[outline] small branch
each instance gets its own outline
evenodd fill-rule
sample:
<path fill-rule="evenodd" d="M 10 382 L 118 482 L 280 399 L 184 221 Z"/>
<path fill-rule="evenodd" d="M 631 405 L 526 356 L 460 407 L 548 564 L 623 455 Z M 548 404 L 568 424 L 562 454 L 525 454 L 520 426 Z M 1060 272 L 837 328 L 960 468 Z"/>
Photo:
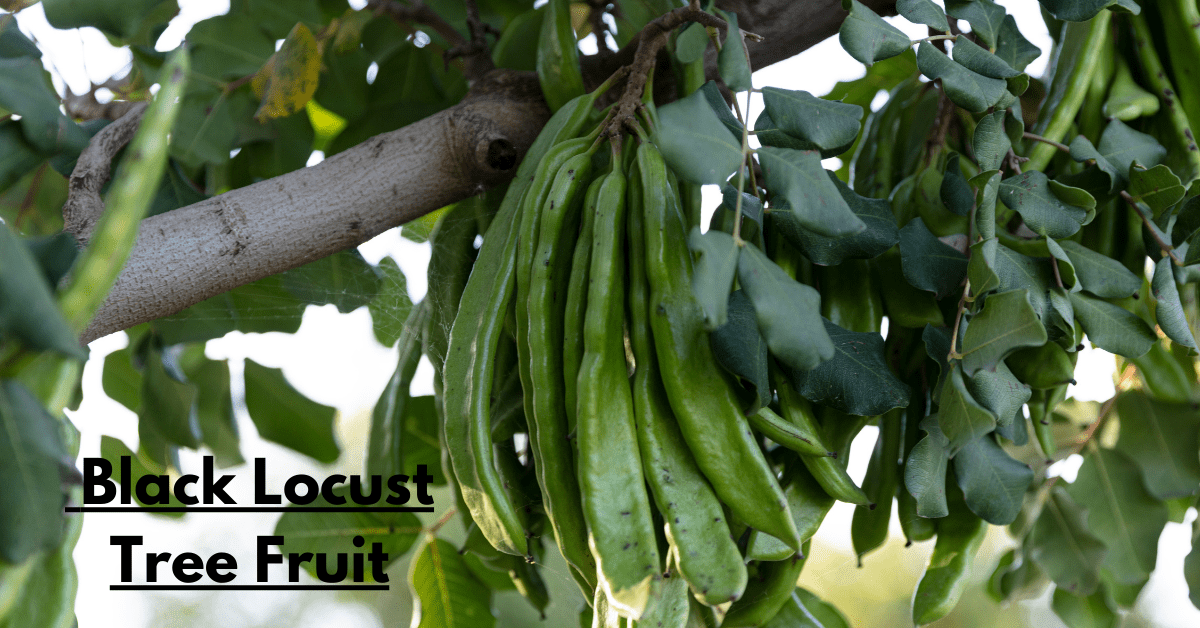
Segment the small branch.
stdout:
<path fill-rule="evenodd" d="M 469 79 L 474 79 L 480 77 L 495 68 L 486 39 L 486 35 L 488 31 L 487 25 L 481 21 L 477 4 L 475 0 L 464 0 L 467 12 L 467 24 L 470 35 L 470 41 L 457 44 L 453 46 L 444 53 L 444 61 L 447 65 L 452 59 L 463 58 L 466 64 L 466 73 Z"/>
<path fill-rule="evenodd" d="M 1044 143 L 1054 147 L 1065 152 L 1070 153 L 1070 148 L 1064 144 L 1041 136 L 1027 131 L 1023 135 L 1024 138 Z"/>
<path fill-rule="evenodd" d="M 956 107 L 947 95 L 944 89 L 939 85 L 938 109 L 931 133 L 927 139 L 924 151 L 926 165 L 932 164 L 944 145 Z"/>
<path fill-rule="evenodd" d="M 1080 454 L 1084 448 L 1090 444 L 1094 446 L 1094 438 L 1101 428 L 1110 414 L 1120 393 L 1119 392 L 1104 402 L 1095 421 L 1086 429 L 1082 439 L 1075 448 L 1072 454 Z M 1060 476 L 1054 476 L 1047 482 L 1047 488 L 1053 487 L 1058 480 Z M 1047 415 L 1054 410 L 1052 408 L 1047 408 Z"/>
<path fill-rule="evenodd" d="M 624 128 L 629 128 L 641 101 L 649 74 L 655 63 L 659 51 L 667 42 L 668 33 L 687 22 L 696 22 L 723 30 L 728 27 L 724 21 L 699 9 L 697 4 L 693 3 L 686 7 L 679 8 L 662 15 L 649 23 L 642 29 L 635 40 L 637 46 L 628 81 L 616 108 L 616 113 L 603 131 L 604 136 L 619 135 Z"/>
<path fill-rule="evenodd" d="M 949 361 L 955 359 L 961 359 L 962 355 L 957 353 L 957 341 L 958 333 L 966 305 L 970 287 L 970 281 L 968 278 L 964 285 L 964 289 L 957 308 L 957 313 L 951 339 L 950 350 L 946 360 Z"/>
<path fill-rule="evenodd" d="M 63 207 L 64 231 L 73 234 L 81 246 L 86 245 L 94 227 L 104 210 L 104 202 L 100 192 L 111 176 L 112 161 L 116 155 L 133 137 L 147 108 L 147 103 L 137 103 L 120 119 L 104 128 L 91 139 L 87 148 L 82 151 L 69 180 L 69 196 Z"/>
<path fill-rule="evenodd" d="M 1146 213 L 1141 210 L 1138 203 L 1128 192 L 1123 190 L 1120 193 L 1122 197 L 1140 217 L 1144 225 L 1159 246 L 1164 254 L 1169 256 L 1177 266 L 1183 266 L 1183 262 L 1177 255 L 1170 243 L 1164 240 L 1160 231 L 1157 226 L 1152 223 Z"/>
<path fill-rule="evenodd" d="M 383 13 L 398 21 L 419 23 L 430 27 L 453 47 L 463 45 L 468 43 L 456 29 L 422 1 L 418 0 L 411 4 L 403 4 L 397 0 L 368 0 L 367 7 L 378 14 Z"/>

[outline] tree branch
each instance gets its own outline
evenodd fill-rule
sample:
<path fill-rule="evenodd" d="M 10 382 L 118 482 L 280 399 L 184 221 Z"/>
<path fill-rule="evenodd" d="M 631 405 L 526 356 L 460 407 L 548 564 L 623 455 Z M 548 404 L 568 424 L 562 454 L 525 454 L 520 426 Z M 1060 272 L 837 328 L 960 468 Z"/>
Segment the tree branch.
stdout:
<path fill-rule="evenodd" d="M 401 129 L 374 137 L 319 164 L 143 220 L 134 250 L 112 291 L 81 339 L 86 342 L 175 312 L 236 287 L 358 245 L 386 230 L 506 181 L 550 115 L 535 75 L 497 69 L 475 83 L 464 102 Z M 837 0 L 717 0 L 718 7 L 738 14 L 741 28 L 764 36 L 764 42 L 749 45 L 752 67 L 758 69 L 792 56 L 836 33 L 846 14 Z M 632 59 L 636 46 L 632 43 L 619 53 L 584 59 L 585 82 L 594 87 Z M 866 0 L 879 14 L 894 14 L 894 0 Z"/>

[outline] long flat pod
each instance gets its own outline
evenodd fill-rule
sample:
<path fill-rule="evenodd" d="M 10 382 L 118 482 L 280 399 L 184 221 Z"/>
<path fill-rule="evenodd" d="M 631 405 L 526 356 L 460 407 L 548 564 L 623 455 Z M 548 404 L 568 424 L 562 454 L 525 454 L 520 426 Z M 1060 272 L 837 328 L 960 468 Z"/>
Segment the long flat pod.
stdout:
<path fill-rule="evenodd" d="M 683 219 L 669 190 L 666 166 L 659 151 L 650 143 L 640 146 L 637 162 L 643 183 L 646 226 L 644 230 L 647 274 L 651 288 L 650 307 L 652 332 L 664 386 L 686 442 L 714 490 L 741 520 L 784 541 L 791 549 L 798 550 L 801 543 L 774 471 L 763 455 L 739 407 L 733 388 L 714 358 L 704 326 L 702 312 L 692 292 L 690 254 L 686 248 Z"/>
<path fill-rule="evenodd" d="M 562 139 L 575 137 L 587 119 L 594 100 L 594 94 L 581 97 L 561 109 L 552 117 L 527 154 L 507 192 L 487 237 L 484 242 L 461 299 L 459 312 L 451 332 L 443 374 L 446 443 L 460 491 L 473 519 L 489 542 L 498 550 L 519 555 L 529 554 L 526 535 L 493 465 L 489 418 L 495 352 L 515 283 L 516 249 L 520 224 L 517 215 L 523 197 L 542 158 L 551 147 Z"/>
<path fill-rule="evenodd" d="M 612 172 L 606 176 L 599 193 L 594 229 L 587 312 L 584 328 L 584 354 L 578 375 L 577 421 L 579 454 L 578 473 L 591 549 L 598 565 L 600 580 L 612 604 L 631 617 L 639 617 L 646 606 L 652 581 L 658 576 L 660 560 L 649 501 L 641 468 L 632 397 L 628 381 L 624 342 L 624 261 L 623 244 L 626 182 L 619 155 L 614 156 Z"/>
<path fill-rule="evenodd" d="M 721 505 L 689 450 L 673 414 L 658 370 L 648 312 L 649 290 L 646 278 L 644 232 L 645 223 L 640 175 L 636 172 L 631 177 L 629 196 L 628 242 L 629 254 L 629 332 L 636 368 L 632 382 L 638 441 L 643 470 L 658 508 L 666 523 L 668 537 L 675 550 L 680 575 L 707 604 L 715 606 L 738 599 L 747 585 L 747 573 L 736 543 L 730 534 Z"/>
<path fill-rule="evenodd" d="M 554 530 L 559 548 L 569 565 L 588 581 L 590 590 L 595 588 L 595 562 L 588 548 L 586 528 L 567 425 L 562 352 L 557 350 L 563 340 L 563 315 L 567 294 L 565 278 L 570 274 L 575 233 L 591 173 L 592 150 L 566 161 L 555 178 L 551 191 L 543 205 L 536 251 L 532 258 L 525 325 L 527 359 L 523 359 L 531 385 L 525 392 L 532 412 L 527 416 L 536 471 L 546 513 Z"/>

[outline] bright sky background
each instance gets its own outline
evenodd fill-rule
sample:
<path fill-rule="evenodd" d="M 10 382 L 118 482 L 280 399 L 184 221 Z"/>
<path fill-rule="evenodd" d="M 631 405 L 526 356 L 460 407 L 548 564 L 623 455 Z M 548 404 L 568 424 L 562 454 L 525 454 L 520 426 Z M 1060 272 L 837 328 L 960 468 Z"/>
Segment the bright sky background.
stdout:
<path fill-rule="evenodd" d="M 289 381 L 310 398 L 339 408 L 339 441 L 365 443 L 369 412 L 394 369 L 397 353 L 374 342 L 366 308 L 341 316 L 333 306 L 309 307 L 296 335 L 233 333 L 207 345 L 210 358 L 230 358 L 235 398 L 241 393 L 241 359 L 249 357 L 270 367 L 282 367 Z M 160 597 L 196 602 L 196 594 L 113 593 L 106 587 L 117 580 L 117 550 L 108 543 L 110 535 L 136 533 L 145 536 L 145 551 L 196 551 L 203 556 L 228 550 L 238 558 L 240 581 L 253 579 L 255 534 L 269 534 L 277 514 L 197 515 L 182 523 L 141 514 L 89 515 L 75 553 L 81 581 L 76 609 L 82 628 L 105 627 L 137 628 L 154 625 Z M 104 36 L 94 29 L 58 31 L 48 26 L 40 3 L 18 15 L 19 27 L 39 43 L 57 87 L 80 93 L 114 75 L 123 75 L 131 65 L 129 52 L 111 47 Z M 226 625 L 254 625 L 295 611 L 301 596 L 318 595 L 322 598 L 286 624 L 297 626 L 380 626 L 373 611 L 359 604 L 338 602 L 334 595 L 293 592 L 219 593 L 220 609 L 194 609 L 196 619 L 219 616 Z M 136 449 L 137 416 L 103 395 L 99 378 L 104 356 L 127 345 L 123 332 L 93 342 L 84 378 L 85 402 L 71 417 L 82 433 L 81 456 L 98 456 L 100 434 L 114 435 Z M 1200 626 L 1200 614 L 1190 605 L 1182 575 L 1182 559 L 1187 550 L 1192 513 L 1185 524 L 1169 524 L 1160 545 L 1158 568 L 1141 600 L 1161 627 Z M 838 81 L 858 78 L 864 71 L 832 37 L 798 56 L 755 73 L 755 86 L 776 86 L 824 94 Z M 287 476 L 301 471 L 319 477 L 335 472 L 358 473 L 362 466 L 362 452 L 346 450 L 338 463 L 327 468 L 259 438 L 244 411 L 239 418 L 244 458 L 267 457 L 271 475 L 269 486 L 280 487 Z M 404 271 L 414 301 L 425 296 L 429 247 L 403 240 L 394 229 L 358 247 L 372 264 L 390 254 Z M 1103 401 L 1112 395 L 1113 356 L 1090 348 L 1081 355 L 1073 397 Z M 181 10 L 157 43 L 158 50 L 173 49 L 196 21 L 228 12 L 228 0 L 178 0 Z M 999 0 L 1016 18 L 1023 33 L 1046 52 L 1051 43 L 1034 0 Z M 849 548 L 852 505 L 837 503 L 819 534 L 826 542 Z M 878 430 L 868 426 L 852 447 L 851 475 L 861 480 Z M 239 503 L 253 503 L 248 491 L 251 474 L 242 466 L 230 492 Z M 432 369 L 423 358 L 412 393 L 432 394 Z M 926 30 L 899 18 L 888 19 L 915 39 L 927 35 Z M 1061 625 L 1043 606 L 1031 611 L 1039 625 Z M 704 203 L 709 213 L 720 202 L 716 186 L 707 186 Z M 197 469 L 200 454 L 180 452 L 184 468 Z M 1041 75 L 1048 60 L 1045 53 L 1028 68 L 1029 74 Z M 1071 479 L 1080 460 L 1060 462 L 1061 472 Z M 752 98 L 750 120 L 761 110 L 761 98 Z M 892 540 L 901 536 L 893 514 Z M 977 569 L 992 569 L 992 559 L 981 561 Z M 911 549 L 927 555 L 933 544 Z M 393 586 L 407 586 L 393 577 Z M 839 576 L 832 572 L 815 578 Z"/>

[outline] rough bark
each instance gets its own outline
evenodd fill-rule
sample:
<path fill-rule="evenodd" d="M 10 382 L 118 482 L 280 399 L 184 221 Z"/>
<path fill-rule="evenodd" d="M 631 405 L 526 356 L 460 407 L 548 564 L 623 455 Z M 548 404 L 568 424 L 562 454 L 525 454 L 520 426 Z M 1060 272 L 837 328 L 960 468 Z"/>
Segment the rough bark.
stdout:
<path fill-rule="evenodd" d="M 509 177 L 549 116 L 534 76 L 499 70 L 476 85 L 463 103 L 408 126 L 376 137 L 318 164 L 147 219 L 142 223 L 136 245 L 116 285 L 82 337 L 84 342 L 175 312 L 233 288 L 355 246 L 395 226 L 488 189 Z M 845 15 L 838 0 L 717 0 L 718 7 L 738 13 L 742 28 L 765 37 L 763 42 L 749 46 L 755 70 L 787 58 L 836 33 Z M 596 59 L 584 69 L 597 84 L 632 56 L 626 60 L 620 52 Z M 865 3 L 884 14 L 894 13 L 894 0 L 869 0 Z"/>

